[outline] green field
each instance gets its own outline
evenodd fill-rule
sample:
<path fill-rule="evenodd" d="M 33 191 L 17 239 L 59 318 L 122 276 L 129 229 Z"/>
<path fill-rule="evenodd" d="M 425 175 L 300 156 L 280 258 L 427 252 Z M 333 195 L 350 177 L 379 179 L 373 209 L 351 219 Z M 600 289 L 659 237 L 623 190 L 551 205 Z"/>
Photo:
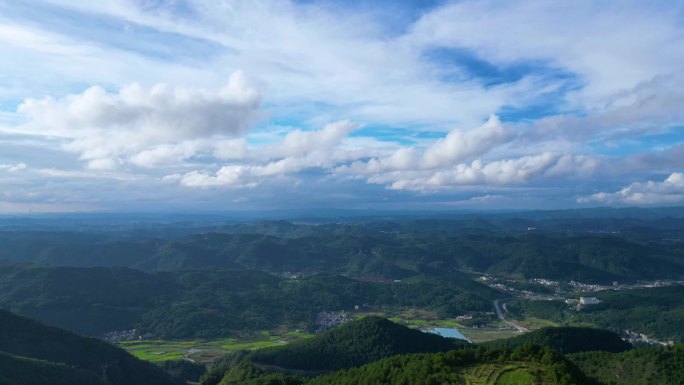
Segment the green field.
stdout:
<path fill-rule="evenodd" d="M 517 323 L 531 330 L 536 330 L 545 327 L 559 326 L 559 323 L 531 316 L 524 317 L 517 317 L 521 319 L 516 319 L 516 323 Z"/>
<path fill-rule="evenodd" d="M 471 342 L 476 343 L 480 343 L 488 341 L 506 338 L 515 337 L 521 334 L 515 330 L 507 329 L 487 329 L 465 328 L 459 328 L 462 334 L 468 338 Z"/>
<path fill-rule="evenodd" d="M 211 340 L 145 340 L 123 341 L 115 343 L 138 358 L 153 362 L 160 362 L 169 360 L 188 359 L 201 363 L 207 363 L 231 351 L 250 350 L 281 345 L 295 340 L 312 336 L 310 333 L 299 331 L 262 331 L 260 335 L 249 338 L 230 338 Z M 354 318 L 361 318 L 371 316 L 380 316 L 399 324 L 418 329 L 437 327 L 445 327 L 458 328 L 462 334 L 475 343 L 516 336 L 518 332 L 507 329 L 497 329 L 504 324 L 496 321 L 486 326 L 490 328 L 470 328 L 459 323 L 454 319 L 439 318 L 433 313 L 424 309 L 408 308 L 381 308 L 370 311 L 355 313 Z"/>
<path fill-rule="evenodd" d="M 281 345 L 299 339 L 311 336 L 308 332 L 292 331 L 276 334 L 264 330 L 259 338 L 240 340 L 233 338 L 210 340 L 177 341 L 171 340 L 149 340 L 127 341 L 118 342 L 117 345 L 125 349 L 138 358 L 153 362 L 159 362 L 186 358 L 199 363 L 207 363 L 231 351 L 244 350 L 250 350 Z"/>

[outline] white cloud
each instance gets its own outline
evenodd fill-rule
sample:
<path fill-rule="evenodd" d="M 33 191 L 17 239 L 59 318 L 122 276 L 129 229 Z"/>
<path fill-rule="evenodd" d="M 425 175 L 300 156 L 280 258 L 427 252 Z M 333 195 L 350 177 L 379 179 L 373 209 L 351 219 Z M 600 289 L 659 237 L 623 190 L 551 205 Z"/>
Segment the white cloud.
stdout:
<path fill-rule="evenodd" d="M 276 153 L 280 153 L 289 156 L 294 156 L 308 153 L 314 151 L 324 151 L 338 146 L 343 139 L 352 131 L 358 128 L 358 124 L 347 120 L 332 123 L 325 126 L 322 130 L 308 131 L 295 130 L 288 133 L 281 142 L 273 149 Z"/>
<path fill-rule="evenodd" d="M 26 99 L 17 110 L 27 118 L 26 126 L 29 131 L 61 137 L 66 140 L 65 150 L 78 153 L 91 169 L 111 169 L 128 162 L 136 165 L 149 166 L 173 159 L 180 160 L 190 158 L 206 146 L 212 147 L 215 155 L 221 158 L 241 155 L 239 142 L 227 141 L 225 137 L 242 135 L 259 116 L 260 95 L 242 72 L 235 72 L 230 77 L 227 85 L 216 91 L 178 87 L 174 88 L 161 84 L 148 88 L 135 84 L 124 87 L 116 93 L 107 92 L 103 88 L 95 86 L 80 94 L 70 95 L 62 99 L 47 98 L 41 99 Z M 206 138 L 217 138 L 211 141 Z"/>
<path fill-rule="evenodd" d="M 27 165 L 24 163 L 19 163 L 15 164 L 0 164 L 0 171 L 16 172 L 21 171 L 27 169 Z"/>
<path fill-rule="evenodd" d="M 328 169 L 342 162 L 355 159 L 368 151 L 349 151 L 339 147 L 350 132 L 358 128 L 358 124 L 346 120 L 328 124 L 319 130 L 307 131 L 295 130 L 285 135 L 280 142 L 270 144 L 248 152 L 244 155 L 243 164 L 230 164 L 222 167 L 214 173 L 197 170 L 182 174 L 174 174 L 166 176 L 165 180 L 176 181 L 187 187 L 216 187 L 220 186 L 239 187 L 253 187 L 257 185 L 264 179 L 294 173 L 313 168 L 323 168 Z"/>
<path fill-rule="evenodd" d="M 515 138 L 515 134 L 510 128 L 503 125 L 497 116 L 491 115 L 485 123 L 474 129 L 467 131 L 459 129 L 453 129 L 445 137 L 438 139 L 423 150 L 412 147 L 403 147 L 398 149 L 390 155 L 365 161 L 356 162 L 348 167 L 342 167 L 336 171 L 343 173 L 374 173 L 405 170 L 426 170 L 447 168 L 465 160 L 478 158 L 503 145 Z"/>
<path fill-rule="evenodd" d="M 464 1 L 446 5 L 427 14 L 416 23 L 407 37 L 416 46 L 448 47 L 472 49 L 481 57 L 503 65 L 521 60 L 544 61 L 580 76 L 586 83 L 577 93 L 575 101 L 591 109 L 595 108 L 617 93 L 653 78 L 655 74 L 663 75 L 678 74 L 680 65 L 684 58 L 684 51 L 675 48 L 684 45 L 679 16 L 682 9 L 681 4 L 671 3 L 663 7 L 641 2 L 619 2 L 599 3 L 583 0 L 560 4 L 556 2 L 538 1 L 502 2 L 488 0 L 484 1 Z"/>
<path fill-rule="evenodd" d="M 523 185 L 535 180 L 544 180 L 563 178 L 582 178 L 592 175 L 599 166 L 599 161 L 591 157 L 556 153 L 544 153 L 537 155 L 524 156 L 519 158 L 498 160 L 489 162 L 485 162 L 479 159 L 475 160 L 470 163 L 460 163 L 437 170 L 420 170 L 396 171 L 377 174 L 370 177 L 367 182 L 377 184 L 385 184 L 389 189 L 398 190 L 432 191 L 472 186 L 500 186 Z"/>
<path fill-rule="evenodd" d="M 447 2 L 433 8 L 424 8 L 407 24 L 389 23 L 383 10 L 284 0 L 210 2 L 199 0 L 182 2 L 189 12 L 178 12 L 170 2 L 51 0 L 48 8 L 40 0 L 32 3 L 36 13 L 8 2 L 0 14 L 0 101 L 7 112 L 24 99 L 16 114 L 0 111 L 0 133 L 30 137 L 31 143 L 0 138 L 4 178 L 20 184 L 25 173 L 39 186 L 44 178 L 57 178 L 79 192 L 79 183 L 140 183 L 135 193 L 155 200 L 144 188 L 165 190 L 177 202 L 232 193 L 216 187 L 250 188 L 246 195 L 278 196 L 294 178 L 307 185 L 335 190 L 344 183 L 371 184 L 362 188 L 372 192 L 387 189 L 448 193 L 491 188 L 496 191 L 577 184 L 576 194 L 602 178 L 634 180 L 682 169 L 684 160 L 677 145 L 651 137 L 655 144 L 640 141 L 642 136 L 674 131 L 684 121 L 684 79 L 679 68 L 684 61 L 681 4 L 599 3 L 581 0 L 567 4 L 539 1 L 499 2 L 491 0 Z M 47 159 L 37 166 L 41 146 L 61 162 L 53 167 Z M 257 126 L 257 132 L 248 130 L 267 111 L 273 126 Z M 238 71 L 223 88 L 226 73 L 237 68 L 248 70 L 251 81 Z M 24 158 L 17 146 L 3 152 L 12 143 L 36 150 Z M 490 71 L 505 78 L 498 84 L 487 83 Z M 615 192 L 591 199 L 620 201 Z M 33 165 L 26 173 L 12 167 L 22 162 Z M 626 139 L 632 141 L 625 157 L 620 149 Z M 431 56 L 435 49 L 445 53 L 444 57 Z M 190 192 L 181 186 L 201 187 Z M 353 196 L 357 190 L 338 192 Z"/>
<path fill-rule="evenodd" d="M 210 187 L 228 186 L 233 187 L 254 187 L 256 184 L 252 182 L 244 182 L 243 179 L 249 171 L 249 167 L 234 165 L 225 166 L 218 170 L 215 175 L 211 175 L 198 171 L 193 171 L 182 175 L 178 174 L 171 175 L 164 177 L 165 180 L 178 181 L 183 185 L 189 187 L 199 187 L 203 188 Z"/>
<path fill-rule="evenodd" d="M 590 202 L 633 204 L 633 205 L 644 204 L 648 205 L 655 204 L 669 204 L 678 203 L 684 201 L 684 174 L 676 172 L 669 175 L 663 182 L 649 181 L 644 183 L 640 182 L 635 182 L 624 188 L 613 193 L 603 192 L 596 193 L 588 196 L 578 198 L 578 203 L 592 203 Z"/>

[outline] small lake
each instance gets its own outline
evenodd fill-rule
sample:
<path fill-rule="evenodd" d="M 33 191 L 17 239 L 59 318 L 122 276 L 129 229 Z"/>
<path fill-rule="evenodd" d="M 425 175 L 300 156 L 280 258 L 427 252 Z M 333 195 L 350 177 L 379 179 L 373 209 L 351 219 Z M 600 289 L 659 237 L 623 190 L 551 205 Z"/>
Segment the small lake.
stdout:
<path fill-rule="evenodd" d="M 438 328 L 434 328 L 423 330 L 426 332 L 440 335 L 440 336 L 448 338 L 455 338 L 465 340 L 469 342 L 471 341 L 461 333 L 458 329 L 454 328 L 436 327 Z"/>

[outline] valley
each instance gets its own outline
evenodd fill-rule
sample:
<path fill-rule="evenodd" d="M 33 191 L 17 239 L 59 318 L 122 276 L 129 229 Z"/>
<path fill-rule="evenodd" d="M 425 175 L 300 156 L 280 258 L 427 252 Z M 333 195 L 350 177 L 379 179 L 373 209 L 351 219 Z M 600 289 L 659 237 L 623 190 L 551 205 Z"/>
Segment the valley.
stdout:
<path fill-rule="evenodd" d="M 442 354 L 453 349 L 477 352 L 471 363 L 448 364 L 435 372 L 458 383 L 472 384 L 557 383 L 548 360 L 557 360 L 561 371 L 577 371 L 572 356 L 546 357 L 544 351 L 511 352 L 527 341 L 543 347 L 561 343 L 570 348 L 558 354 L 580 354 L 574 344 L 596 339 L 590 330 L 567 328 L 588 327 L 611 330 L 610 340 L 624 338 L 640 348 L 666 349 L 684 342 L 683 244 L 670 236 L 675 230 L 654 229 L 647 235 L 631 231 L 627 220 L 619 233 L 587 233 L 579 231 L 543 230 L 548 219 L 535 220 L 536 231 L 520 230 L 512 222 L 495 216 L 481 220 L 455 219 L 307 224 L 271 221 L 201 227 L 158 226 L 155 239 L 146 232 L 118 224 L 88 232 L 0 229 L 6 258 L 0 261 L 0 307 L 69 331 L 107 341 L 136 357 L 192 382 L 204 371 L 203 384 L 234 383 L 228 378 L 241 378 L 235 384 L 271 378 L 289 385 L 321 381 L 353 381 L 354 375 L 378 379 L 371 373 L 383 367 L 385 357 L 412 354 Z M 491 361 L 486 349 L 494 349 L 509 359 Z M 565 341 L 565 332 L 575 336 L 576 342 Z M 569 376 L 583 383 L 581 371 Z M 334 374 L 337 369 L 351 368 L 348 374 Z M 422 358 L 405 365 L 423 365 Z M 595 365 L 582 358 L 583 368 Z M 358 333 L 368 333 L 368 337 L 359 341 Z M 414 376 L 400 371 L 396 376 Z"/>

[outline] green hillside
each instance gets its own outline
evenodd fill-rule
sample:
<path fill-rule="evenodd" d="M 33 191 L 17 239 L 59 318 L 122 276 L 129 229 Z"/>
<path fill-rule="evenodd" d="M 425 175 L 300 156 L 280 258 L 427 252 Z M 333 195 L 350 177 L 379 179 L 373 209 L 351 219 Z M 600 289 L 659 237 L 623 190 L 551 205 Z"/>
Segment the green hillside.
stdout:
<path fill-rule="evenodd" d="M 35 373 L 30 369 L 35 367 L 36 381 L 40 381 L 40 374 L 45 372 L 45 376 L 59 375 L 77 379 L 89 378 L 82 372 L 86 371 L 112 385 L 167 385 L 172 382 L 167 374 L 152 364 L 138 360 L 126 352 L 103 341 L 82 337 L 54 327 L 46 326 L 38 322 L 0 309 L 0 351 L 5 353 L 2 360 L 3 364 L 12 366 L 12 362 L 19 364 L 18 368 L 25 368 L 27 373 Z M 18 371 L 3 371 L 0 376 L 6 373 L 19 375 L 25 371 L 17 369 Z M 78 368 L 78 371 L 66 370 L 70 367 Z M 33 359 L 29 360 L 10 356 L 18 356 Z M 56 381 L 63 377 L 56 377 Z"/>
<path fill-rule="evenodd" d="M 299 341 L 283 346 L 257 350 L 247 356 L 248 360 L 257 363 L 298 370 L 328 371 L 358 366 L 386 357 L 399 354 L 445 351 L 463 347 L 468 343 L 455 339 L 451 339 L 409 328 L 379 317 L 367 317 L 340 326 L 309 339 Z"/>
<path fill-rule="evenodd" d="M 679 385 L 684 384 L 684 345 L 679 344 L 674 347 L 648 348 L 635 349 L 621 353 L 594 352 L 574 354 L 568 356 L 583 372 L 607 385 Z"/>
<path fill-rule="evenodd" d="M 285 325 L 295 325 L 299 328 L 314 321 L 318 312 L 348 310 L 363 304 L 413 307 L 429 309 L 441 316 L 454 316 L 470 311 L 491 311 L 491 301 L 499 293 L 464 276 L 454 276 L 449 278 L 418 276 L 392 284 L 359 281 L 341 276 L 322 274 L 296 279 L 285 278 L 258 271 L 200 270 L 149 273 L 127 268 L 82 268 L 35 265 L 0 264 L 0 306 L 47 323 L 86 335 L 97 335 L 116 330 L 138 329 L 164 339 L 193 338 L 214 338 L 258 331 Z"/>
<path fill-rule="evenodd" d="M 512 318 L 522 318 L 529 316 L 550 320 L 562 324 L 587 324 L 621 333 L 626 329 L 647 335 L 652 338 L 684 342 L 684 286 L 676 286 L 647 288 L 628 290 L 607 290 L 591 294 L 601 300 L 599 304 L 585 307 L 578 311 L 573 307 L 568 306 L 562 301 L 507 301 L 507 307 Z"/>
<path fill-rule="evenodd" d="M 92 372 L 76 368 L 63 364 L 15 356 L 0 352 L 0 385 L 108 385 L 101 377 Z"/>
<path fill-rule="evenodd" d="M 440 353 L 399 355 L 390 357 L 361 366 L 311 378 L 261 369 L 253 364 L 245 363 L 232 367 L 219 378 L 205 378 L 201 385 L 219 384 L 224 385 L 324 385 L 388 385 L 403 384 L 430 385 L 434 384 L 457 385 L 598 385 L 597 382 L 587 377 L 570 361 L 548 349 L 529 345 L 513 350 L 498 350 L 469 348 Z"/>
<path fill-rule="evenodd" d="M 547 327 L 512 338 L 487 342 L 481 345 L 493 348 L 514 348 L 528 344 L 548 347 L 558 353 L 563 354 L 594 351 L 617 352 L 621 352 L 629 350 L 632 346 L 627 342 L 623 341 L 620 336 L 612 332 L 605 330 L 583 327 Z"/>
<path fill-rule="evenodd" d="M 652 229 L 634 228 L 640 222 L 621 218 L 595 224 L 580 222 L 540 223 L 536 220 L 520 218 L 497 219 L 472 217 L 459 220 L 429 219 L 346 224 L 304 225 L 282 222 L 266 222 L 249 224 L 202 227 L 172 228 L 161 238 L 144 238 L 150 228 L 137 230 L 128 228 L 107 232 L 0 230 L 0 259 L 78 267 L 115 266 L 136 268 L 148 271 L 197 269 L 201 268 L 252 269 L 274 273 L 293 272 L 316 273 L 322 272 L 352 276 L 378 276 L 399 279 L 421 274 L 447 276 L 457 271 L 476 271 L 505 277 L 528 278 L 572 279 L 587 282 L 605 282 L 673 277 L 684 274 L 683 241 L 673 241 L 665 222 Z M 587 230 L 595 227 L 599 230 L 621 228 L 624 232 L 588 234 Z M 526 228 L 546 225 L 548 230 L 530 233 Z M 678 219 L 670 225 L 681 229 L 683 220 Z"/>

